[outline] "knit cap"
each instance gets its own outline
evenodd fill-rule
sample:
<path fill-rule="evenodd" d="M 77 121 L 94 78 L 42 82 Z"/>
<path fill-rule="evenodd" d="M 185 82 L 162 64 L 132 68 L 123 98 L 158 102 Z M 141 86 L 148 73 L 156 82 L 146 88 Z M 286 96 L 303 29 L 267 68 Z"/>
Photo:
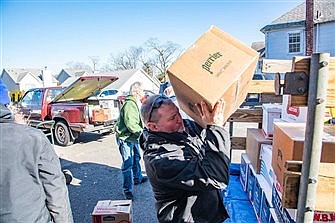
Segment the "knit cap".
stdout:
<path fill-rule="evenodd" d="M 3 82 L 1 78 L 0 80 L 0 102 L 1 104 L 6 105 L 10 103 L 9 93 L 7 88 L 5 84 Z"/>

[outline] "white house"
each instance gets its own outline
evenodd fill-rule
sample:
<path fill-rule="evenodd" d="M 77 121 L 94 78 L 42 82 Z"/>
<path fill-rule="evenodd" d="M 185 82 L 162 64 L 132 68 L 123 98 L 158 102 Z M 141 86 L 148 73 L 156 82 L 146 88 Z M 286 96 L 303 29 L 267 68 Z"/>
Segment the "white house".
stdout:
<path fill-rule="evenodd" d="M 56 86 L 58 82 L 57 81 L 52 75 L 49 70 L 45 69 L 27 68 L 10 68 L 6 69 L 5 67 L 2 72 L 0 77 L 6 85 L 8 89 L 10 92 L 19 91 L 26 91 L 30 89 L 30 88 L 41 87 L 45 87 Z"/>
<path fill-rule="evenodd" d="M 137 81 L 142 82 L 143 85 L 145 90 L 149 90 L 155 93 L 158 93 L 160 85 L 160 81 L 156 78 L 149 75 L 144 71 L 141 69 L 132 69 L 128 70 L 124 70 L 105 73 L 100 73 L 97 75 L 114 75 L 118 77 L 119 79 L 108 86 L 104 89 L 115 89 L 119 91 L 120 92 L 125 93 L 129 92 L 130 86 L 133 83 Z"/>
<path fill-rule="evenodd" d="M 305 41 L 306 43 L 305 29 L 306 11 L 304 2 L 275 20 L 270 24 L 263 27 L 261 30 L 265 35 L 265 58 L 270 59 L 291 59 L 295 56 L 301 56 L 305 55 L 305 48 L 306 50 Z M 331 56 L 335 56 L 335 40 L 335 0 L 320 1 L 316 0 L 314 2 L 314 27 L 313 52 L 330 53 Z"/>
<path fill-rule="evenodd" d="M 10 92 L 19 91 L 26 91 L 31 88 L 38 87 L 43 87 L 42 74 L 41 70 L 39 69 L 31 69 L 15 68 L 12 68 L 8 69 L 3 69 L 2 73 L 1 74 L 1 78 L 6 85 L 8 89 Z"/>

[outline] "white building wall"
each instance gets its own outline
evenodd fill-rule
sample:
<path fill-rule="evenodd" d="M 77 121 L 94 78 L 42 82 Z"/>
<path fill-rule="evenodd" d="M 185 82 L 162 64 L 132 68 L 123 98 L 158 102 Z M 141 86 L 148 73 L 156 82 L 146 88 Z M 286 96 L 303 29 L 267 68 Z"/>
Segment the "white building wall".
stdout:
<path fill-rule="evenodd" d="M 300 28 L 277 30 L 274 30 L 267 32 L 265 36 L 266 48 L 266 58 L 269 59 L 292 59 L 292 57 L 297 56 L 301 56 L 305 54 L 305 37 L 304 28 L 302 27 Z M 296 32 L 300 32 L 301 34 L 301 48 L 299 53 L 289 53 L 288 43 L 288 39 L 289 33 L 294 33 Z"/>
<path fill-rule="evenodd" d="M 41 87 L 43 87 L 43 85 L 42 81 L 38 81 L 35 77 L 30 74 L 27 74 L 22 80 L 21 78 L 20 85 L 20 90 L 22 90 L 26 91 L 32 88 Z"/>
<path fill-rule="evenodd" d="M 124 93 L 128 93 L 131 85 L 132 84 L 137 81 L 142 82 L 143 85 L 145 90 L 149 90 L 155 93 L 158 93 L 159 91 L 159 85 L 155 84 L 150 78 L 139 70 L 138 70 L 120 87 L 119 91 L 120 91 Z"/>

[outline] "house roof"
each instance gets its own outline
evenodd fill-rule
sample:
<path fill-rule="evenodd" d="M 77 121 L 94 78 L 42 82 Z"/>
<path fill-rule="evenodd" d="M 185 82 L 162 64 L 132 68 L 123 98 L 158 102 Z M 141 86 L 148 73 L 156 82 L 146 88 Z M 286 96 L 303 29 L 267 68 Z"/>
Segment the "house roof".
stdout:
<path fill-rule="evenodd" d="M 251 48 L 255 50 L 259 53 L 259 58 L 265 57 L 265 42 L 254 42 L 251 44 Z"/>
<path fill-rule="evenodd" d="M 60 74 L 64 71 L 65 72 L 71 77 L 79 77 L 85 75 L 91 75 L 94 73 L 90 70 L 80 69 L 64 68 L 66 69 L 62 69 L 60 73 L 57 75 L 57 79 L 58 79 Z"/>
<path fill-rule="evenodd" d="M 119 79 L 108 86 L 106 89 L 120 89 L 128 79 L 138 71 L 142 72 L 145 75 L 155 83 L 159 86 L 160 84 L 159 80 L 157 78 L 153 77 L 150 76 L 141 69 L 131 69 L 129 70 L 125 70 L 109 72 L 98 73 L 98 75 L 114 75 L 118 77 Z"/>
<path fill-rule="evenodd" d="M 261 41 L 263 42 L 252 42 L 251 47 L 253 49 L 257 51 L 262 50 L 265 46 L 265 42 Z"/>
<path fill-rule="evenodd" d="M 69 86 L 70 85 L 80 77 L 76 76 L 70 76 L 72 77 L 68 77 L 65 81 L 60 84 L 60 86 Z"/>
<path fill-rule="evenodd" d="M 306 13 L 305 2 L 302 3 L 273 21 L 272 22 L 271 24 L 267 25 L 261 29 L 263 33 L 268 30 L 284 28 L 288 27 L 303 26 L 305 25 Z M 329 0 L 325 1 L 319 0 L 320 1 L 316 0 L 314 2 L 314 23 L 323 23 L 333 21 L 335 21 L 335 0 Z"/>
<path fill-rule="evenodd" d="M 13 80 L 15 83 L 19 83 L 27 74 L 31 74 L 34 77 L 39 81 L 42 81 L 42 78 L 41 69 L 31 68 L 7 68 L 9 69 L 4 69 Z"/>

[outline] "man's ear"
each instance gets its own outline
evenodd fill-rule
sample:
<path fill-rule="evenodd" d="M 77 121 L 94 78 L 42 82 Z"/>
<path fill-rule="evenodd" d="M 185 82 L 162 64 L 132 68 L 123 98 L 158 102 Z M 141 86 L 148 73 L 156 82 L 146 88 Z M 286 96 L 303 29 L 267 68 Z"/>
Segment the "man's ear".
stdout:
<path fill-rule="evenodd" d="M 151 131 L 157 131 L 157 127 L 156 123 L 152 122 L 148 122 L 147 124 L 147 128 Z"/>

